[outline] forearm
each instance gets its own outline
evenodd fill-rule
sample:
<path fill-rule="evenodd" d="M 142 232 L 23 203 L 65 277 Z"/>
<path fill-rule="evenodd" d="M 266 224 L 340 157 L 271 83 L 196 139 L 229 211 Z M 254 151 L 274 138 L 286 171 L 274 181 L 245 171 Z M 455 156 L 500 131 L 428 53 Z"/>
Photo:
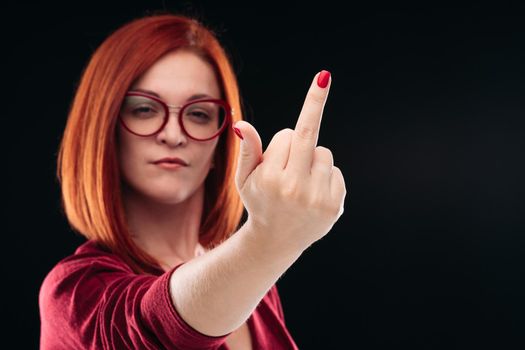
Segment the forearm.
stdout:
<path fill-rule="evenodd" d="M 284 246 L 274 241 L 257 239 L 260 235 L 254 233 L 251 226 L 245 225 L 226 241 L 206 254 L 193 259 L 180 267 L 172 274 L 170 282 L 170 291 L 175 307 L 184 320 L 194 328 L 202 333 L 213 336 L 220 336 L 233 331 L 247 320 L 260 301 L 271 287 L 288 268 L 295 262 L 302 253 L 301 249 Z"/>

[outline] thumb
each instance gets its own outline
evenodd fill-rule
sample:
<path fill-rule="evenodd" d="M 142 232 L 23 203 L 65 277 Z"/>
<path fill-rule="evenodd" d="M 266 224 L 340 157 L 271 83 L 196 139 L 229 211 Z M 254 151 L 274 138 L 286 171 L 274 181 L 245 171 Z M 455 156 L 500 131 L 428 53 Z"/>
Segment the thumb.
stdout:
<path fill-rule="evenodd" d="M 237 169 L 235 179 L 236 184 L 239 191 L 243 188 L 247 178 L 262 160 L 262 144 L 260 136 L 254 127 L 249 123 L 245 121 L 239 121 L 232 126 L 239 130 L 243 138 L 240 144 L 240 153 L 238 159 Z"/>

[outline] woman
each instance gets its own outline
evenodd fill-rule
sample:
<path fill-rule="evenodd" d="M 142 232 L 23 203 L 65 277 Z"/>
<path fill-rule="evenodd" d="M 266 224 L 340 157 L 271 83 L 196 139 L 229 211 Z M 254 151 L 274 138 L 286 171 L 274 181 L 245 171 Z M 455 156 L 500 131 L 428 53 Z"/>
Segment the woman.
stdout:
<path fill-rule="evenodd" d="M 59 152 L 58 169 L 64 211 L 73 228 L 89 239 L 71 255 L 59 262 L 44 279 L 39 296 L 42 349 L 297 349 L 296 345 L 285 325 L 283 311 L 275 283 L 307 247 L 327 233 L 342 213 L 346 191 L 343 177 L 328 149 L 316 146 L 320 121 L 331 78 L 327 71 L 320 72 L 314 79 L 295 129 L 285 129 L 275 135 L 264 154 L 258 132 L 242 118 L 237 83 L 231 66 L 223 49 L 210 31 L 191 18 L 166 14 L 137 19 L 123 26 L 107 38 L 95 52 L 84 72 L 72 105 Z M 248 214 L 245 223 L 240 225 L 244 205 Z"/>

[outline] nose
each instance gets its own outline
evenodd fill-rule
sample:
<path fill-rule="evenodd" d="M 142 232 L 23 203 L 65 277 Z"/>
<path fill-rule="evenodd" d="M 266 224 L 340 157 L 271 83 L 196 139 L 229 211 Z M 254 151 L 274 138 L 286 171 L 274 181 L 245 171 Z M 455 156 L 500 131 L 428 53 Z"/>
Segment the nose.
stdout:
<path fill-rule="evenodd" d="M 187 143 L 187 136 L 184 132 L 179 123 L 178 116 L 179 110 L 169 110 L 168 120 L 164 127 L 157 135 L 158 140 L 171 146 L 175 146 Z"/>

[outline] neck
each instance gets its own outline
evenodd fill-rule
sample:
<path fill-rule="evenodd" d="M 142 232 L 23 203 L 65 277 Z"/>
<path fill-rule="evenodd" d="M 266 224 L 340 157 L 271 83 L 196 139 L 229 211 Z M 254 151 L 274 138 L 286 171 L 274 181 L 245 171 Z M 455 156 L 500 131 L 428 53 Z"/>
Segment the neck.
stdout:
<path fill-rule="evenodd" d="M 153 201 L 127 188 L 123 191 L 124 205 L 130 231 L 133 239 L 137 245 L 157 260 L 163 269 L 167 271 L 179 263 L 187 261 L 202 253 L 203 249 L 198 240 L 204 199 L 204 183 L 193 195 L 182 202 L 175 204 L 166 204 Z"/>

